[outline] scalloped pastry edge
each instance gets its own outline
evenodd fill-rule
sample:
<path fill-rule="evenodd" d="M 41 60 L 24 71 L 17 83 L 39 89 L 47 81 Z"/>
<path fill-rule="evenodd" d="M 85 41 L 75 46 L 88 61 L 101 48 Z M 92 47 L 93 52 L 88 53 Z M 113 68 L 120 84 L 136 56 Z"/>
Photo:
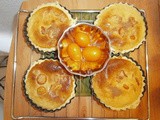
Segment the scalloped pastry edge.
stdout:
<path fill-rule="evenodd" d="M 28 39 L 29 43 L 30 41 L 30 45 L 31 45 L 36 49 L 41 52 L 52 52 L 57 50 L 57 46 L 56 46 L 52 48 L 43 48 L 38 46 L 34 43 L 33 43 L 28 34 L 28 28 L 29 22 L 32 17 L 33 13 L 34 14 L 40 9 L 44 7 L 52 6 L 57 8 L 64 12 L 67 16 L 70 21 L 69 27 L 70 26 L 75 25 L 77 20 L 78 19 L 73 19 L 71 13 L 70 15 L 70 11 L 63 6 L 61 5 L 57 2 L 51 2 L 49 3 L 44 3 L 38 6 L 36 6 L 38 7 L 34 9 L 29 15 L 28 20 L 27 18 L 26 30 L 27 34 L 26 35 Z"/>
<path fill-rule="evenodd" d="M 93 75 L 93 78 L 91 80 L 91 88 L 93 91 L 94 95 L 100 103 L 102 103 L 104 106 L 113 110 L 120 111 L 120 110 L 135 109 L 140 103 L 141 99 L 143 96 L 143 94 L 145 90 L 145 84 L 146 86 L 145 82 L 146 78 L 144 74 L 144 72 L 142 68 L 138 63 L 137 61 L 133 60 L 133 58 L 128 57 L 124 56 L 117 56 L 119 57 L 115 56 L 110 59 L 120 58 L 121 57 L 121 59 L 127 60 L 131 62 L 136 65 L 139 69 L 141 73 L 143 79 L 142 83 L 141 94 L 137 97 L 137 101 L 136 99 L 132 104 L 119 108 L 111 106 L 101 101 L 101 99 L 97 97 L 96 92 L 95 94 L 94 89 L 92 85 L 92 80 L 94 77 Z"/>
<path fill-rule="evenodd" d="M 70 96 L 62 105 L 58 107 L 53 109 L 49 109 L 39 106 L 36 102 L 31 99 L 28 92 L 27 93 L 26 82 L 27 79 L 26 79 L 28 76 L 29 72 L 35 65 L 40 64 L 47 60 L 58 61 L 56 60 L 45 58 L 43 59 L 40 59 L 34 62 L 27 70 L 23 78 L 23 85 L 24 93 L 27 99 L 33 107 L 38 108 L 40 110 L 42 110 L 48 112 L 53 112 L 58 110 L 62 110 L 60 109 L 65 108 L 69 103 L 70 105 L 72 98 L 73 100 L 76 95 L 75 92 L 76 94 L 76 87 L 77 87 L 73 74 L 72 77 L 73 81 L 74 79 L 72 92 Z"/>
<path fill-rule="evenodd" d="M 102 9 L 98 15 L 96 16 L 96 20 L 94 22 L 95 26 L 98 22 L 99 17 L 100 19 L 101 13 L 102 15 L 105 11 L 106 10 L 110 7 L 116 4 L 124 4 L 129 6 L 137 10 L 137 13 L 138 11 L 143 19 L 145 30 L 144 38 L 141 40 L 139 44 L 138 44 L 134 47 L 127 50 L 120 51 L 115 49 L 111 46 L 111 49 L 114 54 L 123 53 L 121 54 L 132 52 L 139 48 L 143 43 L 144 41 L 145 43 L 148 32 L 148 28 L 146 19 L 145 12 L 143 9 L 139 9 L 135 6 L 132 4 L 124 3 L 120 2 L 118 3 L 114 3 L 110 4 Z"/>
<path fill-rule="evenodd" d="M 58 46 L 57 50 L 58 48 L 58 58 L 60 62 L 65 68 L 66 70 L 72 74 L 77 75 L 84 77 L 91 76 L 97 73 L 102 71 L 107 65 L 109 60 L 110 60 L 111 56 L 111 49 L 110 45 L 111 47 L 110 38 L 108 37 L 108 33 L 103 31 L 99 26 L 96 26 L 92 24 L 88 23 L 77 23 L 77 24 L 70 27 L 64 31 L 57 44 Z M 108 40 L 109 52 L 109 58 L 107 59 L 102 67 L 95 71 L 90 74 L 85 73 L 87 74 L 82 74 L 81 72 L 77 73 L 79 72 L 72 71 L 72 69 L 68 68 L 68 67 L 63 61 L 60 54 L 61 54 L 60 51 L 61 45 L 61 41 L 62 39 L 66 33 L 67 32 L 71 29 L 75 28 L 81 25 L 86 25 L 97 28 L 98 29 L 103 33 L 101 34 L 104 34 Z"/>

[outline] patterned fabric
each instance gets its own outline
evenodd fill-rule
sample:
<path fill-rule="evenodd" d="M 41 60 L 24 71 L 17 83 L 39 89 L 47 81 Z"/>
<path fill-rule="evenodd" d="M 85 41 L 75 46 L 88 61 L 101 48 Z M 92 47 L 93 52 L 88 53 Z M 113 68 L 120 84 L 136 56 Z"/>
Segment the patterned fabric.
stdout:
<path fill-rule="evenodd" d="M 6 68 L 7 64 L 8 56 L 0 56 L 0 102 L 3 102 L 4 98 L 4 92 L 5 88 L 4 83 L 5 85 L 5 81 L 6 75 L 5 77 L 6 72 Z"/>

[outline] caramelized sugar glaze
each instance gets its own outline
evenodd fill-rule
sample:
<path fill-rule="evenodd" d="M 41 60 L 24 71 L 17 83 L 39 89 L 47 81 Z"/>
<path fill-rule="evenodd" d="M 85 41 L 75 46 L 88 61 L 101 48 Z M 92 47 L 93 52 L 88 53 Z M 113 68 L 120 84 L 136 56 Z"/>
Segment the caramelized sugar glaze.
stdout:
<path fill-rule="evenodd" d="M 109 40 L 107 36 L 98 27 L 85 23 L 86 24 L 82 23 L 72 27 L 66 31 L 65 32 L 60 39 L 58 46 L 59 48 L 58 50 L 59 54 L 59 58 L 64 66 L 66 66 L 67 69 L 74 74 L 76 74 L 84 76 L 88 76 L 92 75 L 95 71 L 97 71 L 101 69 L 105 66 L 107 62 L 110 57 L 110 51 Z"/>
<path fill-rule="evenodd" d="M 43 109 L 52 110 L 60 109 L 60 108 L 65 106 L 66 104 L 70 102 L 70 101 L 75 95 L 75 81 L 72 75 L 67 72 L 61 64 L 57 61 L 49 59 L 44 59 L 46 60 L 39 60 L 32 65 L 27 72 L 27 73 L 25 76 L 25 87 L 26 93 L 29 99 L 35 104 Z"/>
<path fill-rule="evenodd" d="M 145 83 L 144 82 L 145 79 L 141 68 L 136 63 L 129 59 L 125 57 L 114 57 L 109 60 L 109 61 L 106 68 L 101 72 L 96 74 L 93 78 L 91 84 L 92 82 L 92 87 L 97 98 L 101 100 L 99 101 L 104 104 L 107 107 L 109 107 L 114 110 L 120 110 L 131 109 L 135 108 L 139 105 L 140 99 L 143 95 L 144 87 Z"/>
<path fill-rule="evenodd" d="M 57 3 L 56 2 L 54 3 L 50 3 L 39 6 L 31 13 L 29 19 L 28 17 L 27 29 L 27 33 L 28 39 L 34 47 L 38 49 L 39 51 L 48 52 L 55 51 L 57 47 L 57 43 L 60 37 L 64 31 L 66 29 L 70 26 L 74 24 L 75 24 L 75 20 L 72 19 L 71 16 L 68 11 L 61 6 Z"/>
<path fill-rule="evenodd" d="M 100 27 L 105 31 L 108 32 L 111 41 L 111 45 L 113 52 L 118 53 L 122 53 L 129 52 L 140 46 L 145 39 L 147 33 L 145 32 L 147 31 L 145 19 L 144 15 L 142 15 L 142 11 L 139 10 L 132 5 L 128 5 L 127 3 L 123 4 L 124 3 L 114 3 L 116 4 L 112 4 L 104 8 L 97 17 L 96 22 L 95 20 L 94 24 Z"/>
<path fill-rule="evenodd" d="M 43 52 L 50 52 L 55 51 L 58 47 L 58 58 L 60 62 L 53 60 L 40 60 L 30 67 L 25 76 L 24 82 L 25 84 L 25 93 L 31 102 L 42 109 L 50 111 L 54 111 L 66 106 L 75 95 L 75 81 L 72 75 L 89 76 L 94 75 L 93 79 L 91 80 L 92 86 L 91 86 L 97 98 L 107 107 L 109 107 L 114 110 L 122 110 L 135 108 L 139 105 L 140 99 L 143 95 L 144 88 L 144 77 L 140 67 L 136 65 L 133 61 L 123 57 L 114 57 L 110 58 L 110 53 L 122 53 L 129 52 L 140 46 L 145 39 L 146 33 L 146 27 L 144 17 L 138 9 L 131 5 L 119 3 L 116 3 L 107 7 L 101 11 L 93 25 L 87 23 L 75 24 L 75 20 L 72 19 L 68 11 L 57 3 L 49 3 L 38 7 L 38 8 L 33 11 L 28 19 L 27 30 L 28 39 L 35 48 Z"/>

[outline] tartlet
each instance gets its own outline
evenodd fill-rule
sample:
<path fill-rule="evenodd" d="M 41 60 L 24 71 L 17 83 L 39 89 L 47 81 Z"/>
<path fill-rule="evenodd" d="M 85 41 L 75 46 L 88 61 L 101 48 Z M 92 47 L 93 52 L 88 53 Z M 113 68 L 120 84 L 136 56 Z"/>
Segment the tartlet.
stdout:
<path fill-rule="evenodd" d="M 90 76 L 96 73 L 101 71 L 106 65 L 110 57 L 110 44 L 108 36 L 98 27 L 91 24 L 85 23 L 80 23 L 67 29 L 63 34 L 59 40 L 58 45 L 58 57 L 60 61 L 69 72 L 76 75 L 86 76 Z"/>
<path fill-rule="evenodd" d="M 93 90 L 96 97 L 97 99 L 98 97 L 99 101 L 107 107 L 111 108 L 113 110 L 119 110 L 134 109 L 139 105 L 141 98 L 143 95 L 145 83 L 144 81 L 145 79 L 144 74 L 141 68 L 137 63 L 132 60 L 125 57 L 120 57 L 122 56 L 118 57 L 114 57 L 110 59 L 107 66 L 101 73 L 97 73 L 93 78 L 91 81 L 91 86 Z"/>
<path fill-rule="evenodd" d="M 27 39 L 34 48 L 37 49 L 42 52 L 51 52 L 56 50 L 57 48 L 57 43 L 64 30 L 76 23 L 76 20 L 73 19 L 70 14 L 69 11 L 62 6 L 57 3 L 59 2 L 52 2 L 54 3 L 49 3 L 43 4 L 39 6 L 31 12 L 30 16 L 27 19 L 26 33 Z"/>
<path fill-rule="evenodd" d="M 97 18 L 94 24 L 100 27 L 105 31 L 108 32 L 111 42 L 111 47 L 114 53 L 124 53 L 132 51 L 139 47 L 145 40 L 145 39 L 147 32 L 147 28 L 144 12 L 139 10 L 135 7 L 126 3 L 125 4 L 121 3 L 115 3 L 106 7 L 102 10 L 100 12 L 97 16 Z"/>
<path fill-rule="evenodd" d="M 24 77 L 24 88 L 25 94 L 28 99 L 32 105 L 34 105 L 38 108 L 48 111 L 53 111 L 58 110 L 64 107 L 69 103 L 71 102 L 71 99 L 73 99 L 75 95 L 75 88 L 76 86 L 74 77 L 64 69 L 64 68 L 57 60 L 49 59 L 45 59 L 41 60 L 41 59 L 33 63 L 27 71 Z"/>

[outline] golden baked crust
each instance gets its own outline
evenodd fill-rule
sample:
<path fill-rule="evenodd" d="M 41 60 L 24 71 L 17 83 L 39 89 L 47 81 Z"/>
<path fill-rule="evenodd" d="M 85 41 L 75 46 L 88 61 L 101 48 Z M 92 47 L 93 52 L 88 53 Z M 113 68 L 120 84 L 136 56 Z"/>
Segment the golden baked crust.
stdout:
<path fill-rule="evenodd" d="M 59 62 L 51 59 L 45 59 L 43 60 L 39 60 L 32 65 L 28 70 L 25 76 L 24 80 L 25 88 L 25 92 L 27 96 L 33 103 L 34 104 L 43 109 L 55 111 L 54 110 L 60 109 L 70 102 L 71 100 L 75 95 L 75 82 L 74 77 L 70 74 L 63 68 Z"/>
<path fill-rule="evenodd" d="M 109 107 L 114 110 L 119 110 L 132 109 L 136 108 L 139 104 L 140 103 L 140 99 L 143 95 L 142 93 L 144 90 L 144 84 L 145 86 L 144 79 L 145 79 L 141 70 L 140 66 L 137 66 L 136 63 L 131 60 L 126 58 L 127 57 L 113 57 L 115 58 L 111 58 L 107 66 L 102 72 L 95 75 L 92 80 L 92 87 L 96 96 L 100 101 L 102 103 L 107 107 Z"/>
<path fill-rule="evenodd" d="M 125 4 L 121 3 L 114 3 L 116 4 L 112 4 L 103 9 L 97 17 L 97 20 L 93 23 L 96 25 L 100 27 L 105 31 L 108 32 L 111 42 L 111 46 L 113 50 L 113 52 L 118 53 L 123 53 L 131 51 L 140 46 L 145 39 L 146 33 L 146 28 L 145 19 L 141 12 L 142 11 L 140 11 L 132 5 Z"/>
<path fill-rule="evenodd" d="M 106 34 L 104 34 L 102 30 L 98 27 L 91 24 L 83 23 L 81 23 L 74 26 L 68 28 L 64 33 L 60 39 L 58 43 L 58 56 L 60 60 L 60 62 L 64 65 L 67 70 L 73 74 L 84 76 L 90 76 L 96 73 L 96 72 L 100 72 L 106 65 L 110 57 L 110 46 L 109 39 Z"/>
<path fill-rule="evenodd" d="M 60 37 L 65 29 L 74 24 L 75 24 L 76 21 L 72 19 L 71 15 L 69 13 L 65 8 L 61 6 L 56 2 L 54 3 L 49 3 L 39 6 L 35 9 L 33 11 L 28 19 L 27 28 L 27 34 L 28 38 L 32 45 L 40 51 L 47 52 L 55 51 L 56 49 L 57 42 Z"/>

